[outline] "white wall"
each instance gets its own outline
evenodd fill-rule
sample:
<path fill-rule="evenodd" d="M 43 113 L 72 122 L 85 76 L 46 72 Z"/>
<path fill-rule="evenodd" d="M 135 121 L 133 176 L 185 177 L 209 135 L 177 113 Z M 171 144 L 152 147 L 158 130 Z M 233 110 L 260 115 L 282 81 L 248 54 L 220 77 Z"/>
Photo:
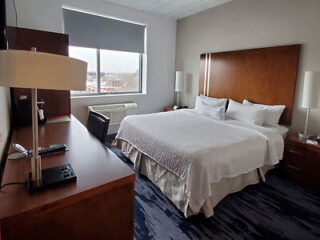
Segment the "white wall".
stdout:
<path fill-rule="evenodd" d="M 174 98 L 174 81 L 175 61 L 176 27 L 176 20 L 163 18 L 113 4 L 107 3 L 102 0 L 16 0 L 16 5 L 18 13 L 18 22 L 20 27 L 57 32 L 63 32 L 62 4 L 63 5 L 95 13 L 141 23 L 147 23 L 147 94 L 143 95 L 111 96 L 79 98 L 72 98 L 72 113 L 85 124 L 87 117 L 87 106 L 91 105 L 121 102 L 128 102 L 132 101 L 138 104 L 140 113 L 147 113 L 161 111 L 165 106 L 173 104 Z M 7 0 L 7 21 L 8 25 L 15 26 L 15 17 L 13 9 L 12 0 Z"/>
<path fill-rule="evenodd" d="M 1 158 L 8 139 L 9 132 L 10 128 L 10 93 L 8 88 L 0 87 L 0 158 Z"/>
<path fill-rule="evenodd" d="M 320 0 L 233 0 L 233 1 L 207 11 L 179 20 L 177 26 L 176 69 L 181 70 L 187 73 L 187 81 L 186 88 L 182 94 L 182 100 L 185 105 L 193 106 L 198 90 L 199 68 L 199 63 L 200 53 L 227 51 L 232 50 L 254 48 L 301 43 L 302 45 L 294 109 L 292 126 L 294 129 L 303 130 L 306 110 L 299 108 L 303 86 L 303 77 L 304 71 L 311 70 L 320 70 Z M 317 134 L 320 134 L 320 109 L 311 110 L 310 131 Z"/>

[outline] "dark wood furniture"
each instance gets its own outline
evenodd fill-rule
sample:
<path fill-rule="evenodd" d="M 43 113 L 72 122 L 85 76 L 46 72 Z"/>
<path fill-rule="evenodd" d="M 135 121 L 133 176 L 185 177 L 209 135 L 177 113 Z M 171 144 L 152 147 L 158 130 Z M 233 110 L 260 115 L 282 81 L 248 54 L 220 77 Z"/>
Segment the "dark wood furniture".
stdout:
<path fill-rule="evenodd" d="M 9 49 L 24 50 L 30 50 L 32 46 L 37 48 L 37 51 L 50 53 L 63 55 L 68 57 L 68 46 L 69 44 L 68 35 L 64 34 L 22 28 L 12 27 L 6 27 Z M 46 102 L 44 105 L 44 111 L 47 117 L 51 117 L 49 116 L 66 115 L 71 114 L 70 91 L 47 90 L 43 89 L 38 89 L 38 97 L 42 99 Z M 19 99 L 20 95 L 26 95 L 30 97 L 31 93 L 30 89 L 14 88 L 13 93 L 15 102 Z"/>
<path fill-rule="evenodd" d="M 71 116 L 71 121 L 62 123 L 46 124 L 39 127 L 39 136 L 40 146 L 46 146 L 50 144 L 61 143 L 67 144 L 70 150 L 64 153 L 42 157 L 42 169 L 48 168 L 64 164 L 71 163 L 77 175 L 77 181 L 32 194 L 28 193 L 26 185 L 11 185 L 4 188 L 0 191 L 0 219 L 2 238 L 7 240 L 14 239 L 94 239 L 133 239 L 134 197 L 134 187 L 135 173 L 95 137 L 75 118 Z M 30 171 L 30 159 L 7 160 L 2 184 L 13 182 L 25 182 Z M 32 149 L 32 134 L 31 127 L 20 127 L 14 129 L 11 143 L 20 143 L 28 149 Z"/>
<path fill-rule="evenodd" d="M 6 25 L 6 1 L 4 0 L 0 0 L 0 50 L 5 49 L 7 48 L 6 43 L 5 31 Z"/>
<path fill-rule="evenodd" d="M 315 192 L 320 193 L 320 145 L 315 145 L 307 144 L 305 139 L 299 138 L 297 134 L 291 133 L 287 138 L 285 142 L 284 159 L 283 157 L 284 167 L 284 172 L 286 177 L 290 180 Z"/>
<path fill-rule="evenodd" d="M 281 124 L 290 125 L 291 121 L 299 59 L 300 45 L 292 45 L 288 46 L 273 47 L 225 52 L 215 53 L 208 53 L 200 55 L 200 67 L 199 94 L 203 94 L 212 97 L 232 99 L 241 103 L 245 98 L 251 102 L 272 105 L 285 105 L 286 108 L 280 120 Z"/>
<path fill-rule="evenodd" d="M 173 106 L 167 106 L 165 107 L 164 108 L 164 112 L 168 112 L 182 109 L 186 109 L 189 107 L 185 106 L 180 106 L 176 109 L 175 110 Z"/>
<path fill-rule="evenodd" d="M 173 107 L 166 106 L 168 107 L 164 107 L 164 112 L 167 112 L 174 111 Z"/>

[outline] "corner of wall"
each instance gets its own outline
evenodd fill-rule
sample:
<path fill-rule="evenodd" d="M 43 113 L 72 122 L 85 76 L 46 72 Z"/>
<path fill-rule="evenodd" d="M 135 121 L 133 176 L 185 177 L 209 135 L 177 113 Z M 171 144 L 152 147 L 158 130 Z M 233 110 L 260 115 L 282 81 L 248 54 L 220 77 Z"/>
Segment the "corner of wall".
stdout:
<path fill-rule="evenodd" d="M 10 98 L 10 92 L 9 88 L 1 87 L 0 88 L 0 110 L 1 114 L 0 129 L 0 153 L 1 161 L 7 144 L 11 126 L 10 125 L 10 117 L 11 113 Z"/>

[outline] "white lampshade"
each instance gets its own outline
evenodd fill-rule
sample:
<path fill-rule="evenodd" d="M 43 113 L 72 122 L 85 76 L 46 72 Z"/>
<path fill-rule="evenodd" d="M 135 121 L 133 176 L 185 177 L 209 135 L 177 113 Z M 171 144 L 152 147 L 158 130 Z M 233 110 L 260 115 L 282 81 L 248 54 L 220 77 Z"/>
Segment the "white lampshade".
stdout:
<path fill-rule="evenodd" d="M 86 90 L 87 63 L 76 59 L 60 55 L 39 52 L 18 50 L 0 50 L 0 86 L 40 89 L 65 90 Z"/>
<path fill-rule="evenodd" d="M 176 71 L 175 86 L 175 92 L 182 92 L 183 88 L 183 72 L 181 71 Z"/>
<path fill-rule="evenodd" d="M 301 107 L 304 108 L 318 108 L 319 106 L 320 85 L 320 72 L 312 71 L 306 71 L 305 74 L 304 80 L 304 84 L 302 100 Z"/>

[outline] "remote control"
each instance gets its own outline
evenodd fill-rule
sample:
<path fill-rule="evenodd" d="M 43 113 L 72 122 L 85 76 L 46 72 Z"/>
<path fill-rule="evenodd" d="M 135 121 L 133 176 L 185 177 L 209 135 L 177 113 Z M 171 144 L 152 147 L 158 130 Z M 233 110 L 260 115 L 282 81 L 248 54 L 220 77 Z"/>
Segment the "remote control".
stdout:
<path fill-rule="evenodd" d="M 39 150 L 39 154 L 40 156 L 43 155 L 49 154 L 53 153 L 62 152 L 68 151 L 68 149 L 66 145 L 64 144 L 53 144 L 55 145 L 51 145 L 47 148 L 46 148 Z M 29 150 L 28 153 L 29 156 L 33 156 L 33 151 L 31 150 Z"/>

